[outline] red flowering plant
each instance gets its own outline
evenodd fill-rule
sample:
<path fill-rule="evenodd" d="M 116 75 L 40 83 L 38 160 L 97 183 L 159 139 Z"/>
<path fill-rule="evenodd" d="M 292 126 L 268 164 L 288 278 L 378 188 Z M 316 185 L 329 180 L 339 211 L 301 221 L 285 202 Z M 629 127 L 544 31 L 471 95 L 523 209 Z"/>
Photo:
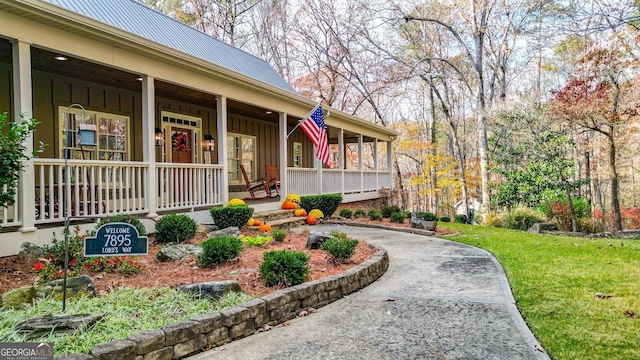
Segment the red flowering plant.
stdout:
<path fill-rule="evenodd" d="M 143 264 L 136 260 L 127 256 L 113 257 L 100 257 L 84 258 L 84 240 L 86 236 L 92 234 L 91 232 L 86 232 L 82 235 L 79 225 L 71 229 L 68 239 L 69 252 L 68 273 L 69 276 L 77 276 L 82 272 L 94 273 L 97 272 L 119 272 L 125 275 L 129 275 L 137 273 L 144 268 Z M 61 278 L 63 277 L 64 273 L 65 244 L 64 239 L 59 240 L 54 233 L 51 245 L 44 245 L 43 250 L 45 257 L 35 264 L 33 270 L 37 274 L 39 282 L 45 282 Z"/>

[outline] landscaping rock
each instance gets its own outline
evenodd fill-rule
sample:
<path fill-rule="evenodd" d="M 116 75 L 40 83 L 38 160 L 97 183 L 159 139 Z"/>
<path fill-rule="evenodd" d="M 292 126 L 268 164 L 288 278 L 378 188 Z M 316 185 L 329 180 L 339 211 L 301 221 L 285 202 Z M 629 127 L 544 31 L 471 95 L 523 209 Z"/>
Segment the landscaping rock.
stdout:
<path fill-rule="evenodd" d="M 200 233 L 208 233 L 213 231 L 218 230 L 218 228 L 215 224 L 211 223 L 207 224 L 202 223 L 197 226 L 197 232 Z"/>
<path fill-rule="evenodd" d="M 237 292 L 242 292 L 240 285 L 234 281 L 218 281 L 216 282 L 210 282 L 191 284 L 183 285 L 177 288 L 179 290 L 186 291 L 191 293 L 197 298 L 205 297 L 209 297 L 216 300 L 222 297 L 227 293 L 232 291 Z"/>
<path fill-rule="evenodd" d="M 92 296 L 96 295 L 94 284 L 91 278 L 85 275 L 80 276 L 67 279 L 67 297 Z M 37 287 L 37 297 L 48 297 L 62 294 L 63 284 L 64 279 L 59 279 L 44 284 Z"/>
<path fill-rule="evenodd" d="M 618 232 L 617 234 L 619 238 L 636 238 L 640 237 L 640 230 L 636 229 L 632 230 L 623 230 Z"/>
<path fill-rule="evenodd" d="M 613 233 L 609 232 L 600 232 L 602 233 L 591 234 L 586 236 L 586 237 L 591 238 L 614 238 L 615 236 Z"/>
<path fill-rule="evenodd" d="M 77 314 L 73 315 L 50 315 L 40 316 L 26 320 L 16 327 L 21 331 L 30 333 L 26 336 L 30 339 L 33 339 L 39 337 L 44 333 L 61 333 L 70 332 L 82 327 L 88 328 L 104 317 L 104 314 Z"/>
<path fill-rule="evenodd" d="M 140 355 L 147 354 L 156 350 L 163 348 L 165 343 L 165 332 L 159 329 L 151 330 L 130 335 L 126 340 L 130 340 L 136 344 L 134 349 L 136 354 Z"/>
<path fill-rule="evenodd" d="M 202 252 L 202 248 L 198 246 L 189 244 L 177 244 L 165 247 L 160 250 L 156 256 L 156 259 L 161 262 L 165 262 L 176 261 L 184 258 L 188 256 L 193 255 L 197 256 Z"/>
<path fill-rule="evenodd" d="M 23 242 L 20 247 L 19 256 L 26 260 L 34 260 L 43 257 L 44 255 L 42 247 L 30 242 Z"/>
<path fill-rule="evenodd" d="M 227 236 L 231 235 L 234 236 L 238 236 L 240 235 L 240 231 L 238 227 L 230 227 L 223 229 L 210 232 L 206 235 L 210 238 L 214 237 Z"/>
<path fill-rule="evenodd" d="M 331 238 L 331 236 L 327 234 L 319 232 L 313 231 L 312 230 L 309 234 L 306 246 L 307 249 L 320 249 L 320 248 L 324 242 L 325 242 Z"/>
<path fill-rule="evenodd" d="M 421 219 L 416 216 L 412 216 L 410 222 L 410 224 L 412 228 L 428 230 L 429 231 L 435 231 L 437 226 L 437 221 L 426 221 Z"/>
<path fill-rule="evenodd" d="M 133 360 L 136 358 L 136 354 L 134 350 L 135 345 L 132 341 L 124 340 L 120 340 L 118 341 L 114 341 L 96 346 L 90 349 L 89 353 L 96 359 L 105 360 Z"/>
<path fill-rule="evenodd" d="M 35 286 L 27 286 L 12 290 L 3 294 L 2 297 L 2 307 L 8 309 L 17 309 L 21 307 L 26 304 L 31 305 L 36 297 L 37 293 Z"/>
<path fill-rule="evenodd" d="M 534 223 L 527 231 L 530 233 L 534 233 L 539 234 L 543 232 L 544 231 L 556 231 L 557 229 L 556 225 L 553 223 Z"/>

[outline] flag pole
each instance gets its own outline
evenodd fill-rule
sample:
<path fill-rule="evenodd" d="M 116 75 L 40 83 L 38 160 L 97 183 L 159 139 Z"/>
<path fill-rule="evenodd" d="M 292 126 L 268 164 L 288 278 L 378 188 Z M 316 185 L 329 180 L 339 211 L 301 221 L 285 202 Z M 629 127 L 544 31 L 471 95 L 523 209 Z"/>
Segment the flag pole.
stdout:
<path fill-rule="evenodd" d="M 293 132 L 299 127 L 302 122 L 303 122 L 315 112 L 318 107 L 322 105 L 322 103 L 320 102 L 302 119 L 298 121 L 297 125 L 287 134 L 286 139 L 288 139 Z M 328 114 L 329 114 L 328 112 L 327 116 L 328 118 Z"/>

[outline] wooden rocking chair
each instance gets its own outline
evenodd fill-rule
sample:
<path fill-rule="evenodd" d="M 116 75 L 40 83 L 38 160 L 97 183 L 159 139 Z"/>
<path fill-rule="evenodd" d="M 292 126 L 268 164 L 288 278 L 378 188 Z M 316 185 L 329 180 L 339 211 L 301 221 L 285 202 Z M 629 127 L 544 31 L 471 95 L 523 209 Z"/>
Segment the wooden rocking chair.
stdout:
<path fill-rule="evenodd" d="M 267 186 L 272 197 L 273 191 L 275 191 L 275 196 L 279 196 L 280 186 L 280 181 L 278 167 L 276 166 L 266 166 L 266 172 Z"/>
<path fill-rule="evenodd" d="M 270 194 L 265 178 L 262 178 L 250 181 L 246 173 L 244 166 L 241 163 L 239 166 L 246 184 L 247 185 L 247 189 L 250 195 L 250 199 L 254 200 L 267 198 Z M 265 196 L 261 197 L 255 197 L 255 192 L 265 191 Z"/>

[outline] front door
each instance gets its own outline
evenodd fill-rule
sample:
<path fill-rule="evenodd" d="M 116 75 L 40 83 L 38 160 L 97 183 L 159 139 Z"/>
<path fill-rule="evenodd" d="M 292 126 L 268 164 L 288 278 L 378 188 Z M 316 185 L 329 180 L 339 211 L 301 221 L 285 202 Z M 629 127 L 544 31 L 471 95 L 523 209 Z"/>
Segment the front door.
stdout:
<path fill-rule="evenodd" d="M 171 140 L 172 138 L 171 147 L 171 161 L 175 163 L 193 163 L 193 153 L 192 155 L 193 148 L 192 144 L 193 138 L 192 130 L 183 128 L 171 127 Z"/>

